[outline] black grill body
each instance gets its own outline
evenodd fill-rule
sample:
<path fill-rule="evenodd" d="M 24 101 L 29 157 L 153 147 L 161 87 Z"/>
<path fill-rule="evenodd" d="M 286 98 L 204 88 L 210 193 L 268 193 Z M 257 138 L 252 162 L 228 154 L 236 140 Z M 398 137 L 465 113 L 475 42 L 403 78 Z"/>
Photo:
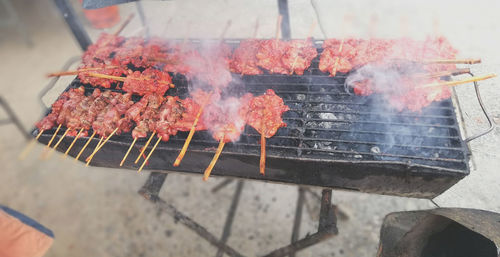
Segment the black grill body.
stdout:
<path fill-rule="evenodd" d="M 288 126 L 280 129 L 274 137 L 267 139 L 266 176 L 259 175 L 260 135 L 248 125 L 238 142 L 227 143 L 212 173 L 215 176 L 225 176 L 294 184 L 353 190 L 364 192 L 422 198 L 433 198 L 449 188 L 469 173 L 468 161 L 470 153 L 462 138 L 452 99 L 437 102 L 417 113 L 407 111 L 399 112 L 392 109 L 379 95 L 359 96 L 350 94 L 344 90 L 345 73 L 332 78 L 318 70 L 318 58 L 303 76 L 266 74 L 255 76 L 243 76 L 235 75 L 231 94 L 242 94 L 248 91 L 258 96 L 271 87 L 291 109 L 283 115 Z M 167 142 L 161 142 L 151 157 L 145 169 L 161 172 L 177 171 L 189 173 L 202 174 L 212 158 L 218 143 L 205 131 L 195 133 L 186 155 L 179 167 L 173 167 L 172 163 L 177 156 L 187 136 L 187 132 L 178 133 Z M 130 133 L 112 137 L 93 159 L 90 165 L 113 168 L 122 168 L 137 170 L 142 161 L 137 164 L 132 164 L 148 138 L 138 140 L 123 168 L 118 166 L 133 139 Z M 166 93 L 183 98 L 187 96 L 191 84 L 181 75 L 173 75 L 176 88 Z M 76 156 L 88 138 L 78 140 L 69 155 Z M 84 160 L 91 153 L 98 141 L 95 137 L 80 159 Z M 44 132 L 38 141 L 47 144 L 55 130 Z M 59 151 L 65 152 L 73 138 L 65 138 L 58 147 Z M 83 86 L 76 78 L 68 88 Z M 93 88 L 84 84 L 90 94 Z M 32 134 L 38 134 L 36 128 Z"/>

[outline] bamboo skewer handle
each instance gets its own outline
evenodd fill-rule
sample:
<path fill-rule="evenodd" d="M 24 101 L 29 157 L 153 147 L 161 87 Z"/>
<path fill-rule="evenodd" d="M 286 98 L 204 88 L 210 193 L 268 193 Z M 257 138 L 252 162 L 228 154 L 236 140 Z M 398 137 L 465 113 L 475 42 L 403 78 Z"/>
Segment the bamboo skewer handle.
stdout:
<path fill-rule="evenodd" d="M 101 78 L 107 79 L 111 79 L 124 82 L 126 79 L 127 78 L 123 77 L 109 75 L 97 73 L 88 73 L 89 76 Z"/>
<path fill-rule="evenodd" d="M 481 59 L 437 59 L 433 60 L 425 60 L 421 61 L 424 63 L 431 64 L 474 64 L 481 63 Z"/>
<path fill-rule="evenodd" d="M 64 71 L 51 73 L 47 74 L 47 77 L 54 77 L 70 75 L 77 75 L 80 73 L 88 71 L 97 71 L 109 69 L 118 68 L 118 66 L 106 66 L 104 67 L 83 68 L 81 69 L 70 71 Z"/>
<path fill-rule="evenodd" d="M 489 79 L 497 76 L 495 75 L 497 74 L 491 74 L 489 75 L 472 77 L 468 79 L 456 81 L 450 81 L 435 83 L 428 84 L 416 87 L 419 88 L 437 87 L 442 86 L 454 86 L 462 84 L 474 82 Z"/>
<path fill-rule="evenodd" d="M 276 28 L 276 32 L 275 37 L 276 41 L 278 41 L 280 37 L 281 28 L 282 18 L 283 18 L 282 15 L 279 15 L 277 21 Z"/>
<path fill-rule="evenodd" d="M 455 76 L 470 73 L 470 69 L 468 68 L 464 68 L 462 69 L 458 69 L 446 71 L 442 71 L 433 73 L 421 73 L 414 75 L 414 77 L 419 78 L 437 78 L 447 76 Z"/>

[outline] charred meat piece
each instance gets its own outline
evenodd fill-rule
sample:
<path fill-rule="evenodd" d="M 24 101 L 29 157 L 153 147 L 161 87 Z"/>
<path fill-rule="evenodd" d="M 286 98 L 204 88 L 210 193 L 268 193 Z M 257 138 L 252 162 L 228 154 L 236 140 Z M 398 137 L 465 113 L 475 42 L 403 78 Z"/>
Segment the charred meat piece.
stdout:
<path fill-rule="evenodd" d="M 138 71 L 130 71 L 128 75 L 123 84 L 122 89 L 127 92 L 140 95 L 155 94 L 163 96 L 167 90 L 171 87 L 173 87 L 172 80 L 168 73 L 152 68 L 148 68 L 142 72 Z"/>
<path fill-rule="evenodd" d="M 252 94 L 247 94 L 240 98 L 230 97 L 207 106 L 203 114 L 203 118 L 208 130 L 210 130 L 214 139 L 218 141 L 231 142 L 237 141 L 244 129 L 249 111 L 249 103 L 252 97 Z"/>
<path fill-rule="evenodd" d="M 230 64 L 230 71 L 236 73 L 246 75 L 257 75 L 264 73 L 260 69 L 257 64 L 258 60 L 256 56 L 258 51 L 260 47 L 260 40 L 254 39 L 245 40 L 241 41 L 238 47 L 234 52 Z"/>
<path fill-rule="evenodd" d="M 292 40 L 287 42 L 288 46 L 283 56 L 282 61 L 283 65 L 288 69 L 290 74 L 294 73 L 299 75 L 303 75 L 305 70 L 309 68 L 313 59 L 317 56 L 317 51 L 313 44 L 312 39 L 308 39 L 306 40 Z"/>
<path fill-rule="evenodd" d="M 267 138 L 274 136 L 277 131 L 280 127 L 285 127 L 286 123 L 282 119 L 282 114 L 290 109 L 284 104 L 283 99 L 276 95 L 274 91 L 269 88 L 264 94 L 260 96 L 254 97 L 250 100 L 249 105 L 250 110 L 248 114 L 248 118 L 247 123 Z"/>
<path fill-rule="evenodd" d="M 168 141 L 170 137 L 177 134 L 178 128 L 176 123 L 181 117 L 183 113 L 184 109 L 181 101 L 176 95 L 175 97 L 171 96 L 167 96 L 165 100 L 161 106 L 158 113 L 158 118 L 156 124 L 156 130 L 162 141 Z"/>
<path fill-rule="evenodd" d="M 282 59 L 287 49 L 287 43 L 283 41 L 274 39 L 270 39 L 268 40 L 264 40 L 260 43 L 260 47 L 256 54 L 257 60 L 258 58 L 257 65 L 266 70 L 270 73 L 279 74 L 289 74 L 290 70 L 283 64 Z"/>

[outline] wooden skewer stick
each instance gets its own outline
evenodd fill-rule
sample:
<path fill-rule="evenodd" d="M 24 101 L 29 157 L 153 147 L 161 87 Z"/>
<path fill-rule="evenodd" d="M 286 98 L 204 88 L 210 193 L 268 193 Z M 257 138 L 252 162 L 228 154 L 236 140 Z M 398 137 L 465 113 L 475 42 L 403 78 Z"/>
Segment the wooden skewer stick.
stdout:
<path fill-rule="evenodd" d="M 282 15 L 279 15 L 277 20 L 276 29 L 276 33 L 275 37 L 276 41 L 279 41 L 281 29 L 282 17 L 283 19 Z"/>
<path fill-rule="evenodd" d="M 225 144 L 224 140 L 225 136 L 224 134 L 220 141 L 218 147 L 214 156 L 208 167 L 206 169 L 204 173 L 203 178 L 204 181 L 208 180 L 208 178 L 218 159 L 222 151 Z"/>
<path fill-rule="evenodd" d="M 123 30 L 130 22 L 133 19 L 134 15 L 132 12 L 127 18 L 121 25 L 117 30 L 116 32 L 115 30 L 114 36 L 118 36 Z"/>
<path fill-rule="evenodd" d="M 137 158 L 134 162 L 136 164 L 137 164 L 143 154 L 151 141 L 153 137 L 156 133 L 156 131 L 153 131 L 153 132 L 148 140 L 141 150 L 141 151 Z"/>
<path fill-rule="evenodd" d="M 97 73 L 88 73 L 87 75 L 89 76 L 103 78 L 107 79 L 111 79 L 123 82 L 128 78 L 126 77 L 122 77 L 109 75 Z M 175 86 L 175 85 L 169 82 L 163 81 L 158 81 L 158 82 L 163 84 L 167 84 L 172 88 L 176 87 Z M 133 79 L 140 80 L 145 80 L 143 79 L 137 78 L 133 78 Z M 144 79 L 147 80 L 151 80 L 149 79 Z"/>
<path fill-rule="evenodd" d="M 304 43 L 306 43 L 308 39 L 312 36 L 312 32 L 313 33 L 316 26 L 316 21 L 313 21 L 312 25 L 311 26 L 305 39 L 304 38 Z M 299 56 L 298 54 L 295 58 L 293 63 L 292 63 L 290 75 L 293 75 L 295 66 Z"/>
<path fill-rule="evenodd" d="M 87 141 L 78 154 L 74 160 L 76 162 L 84 151 L 89 144 L 92 140 L 96 134 L 96 131 L 94 131 Z"/>
<path fill-rule="evenodd" d="M 481 59 L 436 59 L 434 60 L 424 60 L 421 62 L 428 64 L 474 64 L 481 63 Z"/>
<path fill-rule="evenodd" d="M 101 78 L 110 79 L 124 82 L 126 79 L 126 77 L 122 77 L 109 75 L 97 73 L 88 73 L 89 76 Z"/>
<path fill-rule="evenodd" d="M 84 68 L 76 70 L 70 71 L 64 71 L 51 73 L 47 74 L 47 77 L 56 77 L 70 75 L 77 75 L 80 73 L 88 71 L 97 71 L 116 68 L 119 66 L 106 66 L 104 67 L 100 67 Z"/>
<path fill-rule="evenodd" d="M 65 137 L 69 131 L 71 129 L 66 129 L 66 130 L 54 146 L 50 150 L 45 157 L 47 159 L 49 159 L 55 151 L 59 145 Z"/>
<path fill-rule="evenodd" d="M 260 165 L 260 174 L 265 175 L 265 169 L 266 151 L 266 139 L 263 133 L 261 133 L 261 148 Z"/>
<path fill-rule="evenodd" d="M 179 166 L 186 152 L 194 134 L 196 129 L 197 124 L 205 106 L 208 104 L 209 100 L 211 97 L 213 92 L 211 92 L 206 100 L 200 108 L 196 116 L 189 133 L 183 146 L 180 152 L 173 165 L 175 167 Z"/>
<path fill-rule="evenodd" d="M 91 155 L 90 155 L 86 158 L 85 162 L 86 160 L 86 166 L 88 166 L 89 162 L 91 156 L 93 156 L 94 152 L 96 152 L 96 151 L 103 141 L 104 137 L 103 135 L 102 138 L 101 136 L 96 146 L 92 152 Z"/>
<path fill-rule="evenodd" d="M 19 160 L 24 160 L 31 151 L 33 148 L 35 144 L 44 131 L 43 129 L 41 130 L 40 130 L 35 139 L 30 140 L 30 141 L 23 150 L 18 157 Z"/>
<path fill-rule="evenodd" d="M 95 155 L 113 135 L 117 132 L 119 128 L 115 128 L 117 129 L 113 130 L 111 134 L 107 137 L 106 138 L 102 143 L 102 145 L 99 141 L 98 147 L 97 145 L 94 151 L 86 160 L 87 161 L 86 165 L 87 167 Z M 102 141 L 102 137 L 103 138 L 102 136 L 100 141 Z"/>
<path fill-rule="evenodd" d="M 62 157 L 65 158 L 66 158 L 69 152 L 77 140 L 80 136 L 84 129 L 82 128 L 81 128 L 78 133 L 75 137 L 70 145 Z"/>
<path fill-rule="evenodd" d="M 126 153 L 119 165 L 120 167 L 123 166 L 123 165 L 129 154 L 135 143 L 137 139 L 138 138 L 134 138 L 134 139 L 132 143 Z"/>
<path fill-rule="evenodd" d="M 331 75 L 334 76 L 336 76 L 337 69 L 340 59 L 339 55 L 340 56 L 342 51 L 345 39 L 343 37 L 340 43 L 338 51 L 339 56 L 337 56 L 335 57 L 335 61 L 334 65 L 332 69 Z"/>
<path fill-rule="evenodd" d="M 498 76 L 495 74 L 491 74 L 489 75 L 472 77 L 468 79 L 456 81 L 450 81 L 435 83 L 428 84 L 420 86 L 415 87 L 417 88 L 427 88 L 431 87 L 450 86 L 454 86 L 467 83 L 489 79 Z"/>
<path fill-rule="evenodd" d="M 40 159 L 45 159 L 46 155 L 47 155 L 47 151 L 49 150 L 52 143 L 57 134 L 61 127 L 61 124 L 59 124 L 55 132 L 46 146 L 43 151 L 40 157 Z"/>
<path fill-rule="evenodd" d="M 59 124 L 55 132 L 46 146 L 46 147 L 45 149 L 51 148 L 50 147 L 55 137 L 60 129 L 62 125 L 60 124 Z"/>
<path fill-rule="evenodd" d="M 155 150 L 160 141 L 161 141 L 162 137 L 163 136 L 159 136 L 157 141 L 147 156 L 142 164 L 138 170 L 138 173 L 141 172 L 143 168 L 148 161 L 150 157 Z"/>
<path fill-rule="evenodd" d="M 419 78 L 432 78 L 448 76 L 455 76 L 463 74 L 466 74 L 470 72 L 470 69 L 468 68 L 464 68 L 462 69 L 456 69 L 447 71 L 443 71 L 432 73 L 422 73 L 416 74 L 412 77 Z"/>

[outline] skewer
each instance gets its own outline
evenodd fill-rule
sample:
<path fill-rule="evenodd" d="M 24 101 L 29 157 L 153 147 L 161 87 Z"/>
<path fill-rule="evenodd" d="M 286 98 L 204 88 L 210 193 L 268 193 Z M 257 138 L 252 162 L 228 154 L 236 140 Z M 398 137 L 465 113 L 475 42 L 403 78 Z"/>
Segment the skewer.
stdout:
<path fill-rule="evenodd" d="M 54 146 L 50 150 L 45 157 L 45 159 L 49 159 L 55 150 L 59 145 L 65 137 L 70 129 L 66 129 L 66 130 Z"/>
<path fill-rule="evenodd" d="M 101 78 L 108 79 L 110 79 L 124 82 L 126 79 L 126 77 L 115 76 L 103 74 L 97 73 L 88 73 L 87 75 L 89 76 Z"/>
<path fill-rule="evenodd" d="M 341 41 L 339 45 L 338 52 L 338 56 L 336 56 L 334 65 L 332 69 L 331 74 L 333 77 L 336 76 L 337 71 L 339 62 L 340 62 L 340 57 L 342 53 L 344 43 L 347 36 L 345 35 L 345 31 L 346 27 L 350 27 L 351 25 L 350 23 L 352 18 L 346 15 L 343 20 L 341 26 L 341 33 L 342 37 Z M 373 22 L 375 18 L 374 17 L 376 16 L 372 16 L 372 20 Z M 373 30 L 375 28 L 370 28 L 370 30 Z M 371 24 L 374 26 L 377 24 Z"/>
<path fill-rule="evenodd" d="M 339 57 L 341 54 L 343 47 L 345 39 L 346 38 L 342 38 L 341 42 L 339 46 L 338 53 L 339 51 L 339 56 L 336 56 L 334 65 L 332 69 L 331 75 L 334 76 L 336 76 L 337 69 L 339 61 L 340 61 L 340 57 Z"/>
<path fill-rule="evenodd" d="M 261 148 L 260 165 L 260 173 L 263 175 L 265 175 L 265 169 L 266 151 L 266 139 L 263 133 L 261 133 Z"/>
<path fill-rule="evenodd" d="M 132 143 L 126 153 L 119 165 L 120 167 L 124 165 L 123 164 L 127 158 L 136 141 L 138 139 L 136 138 L 135 137 Z"/>
<path fill-rule="evenodd" d="M 79 137 L 83 131 L 85 129 L 81 128 L 68 148 L 65 152 L 63 156 L 61 157 L 66 158 L 69 152 Z"/>
<path fill-rule="evenodd" d="M 132 12 L 127 18 L 117 30 L 116 32 L 115 30 L 114 36 L 118 36 L 123 30 L 130 22 L 134 16 L 134 15 Z"/>
<path fill-rule="evenodd" d="M 76 162 L 84 151 L 89 144 L 92 140 L 94 137 L 96 133 L 96 131 L 94 131 L 85 144 L 76 157 L 74 161 Z"/>
<path fill-rule="evenodd" d="M 432 73 L 419 73 L 414 75 L 413 77 L 418 78 L 432 78 L 448 76 L 455 76 L 468 73 L 470 72 L 470 69 L 468 68 L 465 68 L 461 69 L 456 69 L 447 71 L 443 71 Z"/>
<path fill-rule="evenodd" d="M 88 166 L 91 161 L 96 153 L 101 149 L 104 145 L 118 130 L 118 128 L 114 129 L 111 134 L 107 137 L 106 138 L 102 143 L 102 144 L 99 142 L 94 151 L 86 160 L 87 160 L 86 166 Z M 102 141 L 103 137 L 102 136 L 100 141 Z"/>
<path fill-rule="evenodd" d="M 137 158 L 134 162 L 136 165 L 145 151 L 147 147 L 151 141 L 153 137 L 156 133 L 156 131 L 153 131 L 153 132 L 148 140 L 141 150 L 141 151 Z"/>
<path fill-rule="evenodd" d="M 26 146 L 23 150 L 18 157 L 19 160 L 24 160 L 31 151 L 33 148 L 35 144 L 44 131 L 43 129 L 41 130 L 40 130 L 35 139 L 32 139 Z"/>
<path fill-rule="evenodd" d="M 281 29 L 282 17 L 283 19 L 282 15 L 279 15 L 277 20 L 276 29 L 276 33 L 275 37 L 276 41 L 280 41 L 279 40 Z"/>
<path fill-rule="evenodd" d="M 224 134 L 220 141 L 218 147 L 214 156 L 208 167 L 206 169 L 204 173 L 203 178 L 204 181 L 208 180 L 208 178 L 218 159 L 222 151 L 225 144 L 224 140 L 225 136 Z"/>
<path fill-rule="evenodd" d="M 437 59 L 433 60 L 425 60 L 421 61 L 422 63 L 431 64 L 474 64 L 481 63 L 481 59 Z"/>
<path fill-rule="evenodd" d="M 304 38 L 304 42 L 305 44 L 310 37 L 311 37 L 316 25 L 316 21 L 313 20 L 313 23 L 312 23 L 307 35 L 305 39 Z M 297 55 L 295 58 L 293 63 L 292 63 L 290 75 L 293 75 L 295 66 L 299 56 Z"/>
<path fill-rule="evenodd" d="M 88 166 L 89 162 L 90 159 L 89 159 L 93 154 L 102 142 L 104 138 L 105 137 L 101 137 L 96 146 L 89 157 L 87 157 L 86 161 L 86 163 L 87 161 L 86 166 Z"/>
<path fill-rule="evenodd" d="M 106 66 L 100 68 L 98 67 L 84 68 L 76 70 L 70 71 L 64 71 L 51 73 L 47 74 L 47 77 L 54 77 L 70 75 L 77 75 L 82 72 L 91 71 L 96 71 L 103 70 L 107 69 L 118 68 L 118 66 Z"/>
<path fill-rule="evenodd" d="M 426 88 L 430 87 L 449 86 L 454 86 L 467 83 L 484 80 L 492 78 L 498 76 L 495 74 L 491 74 L 489 75 L 472 77 L 468 79 L 456 81 L 449 81 L 436 83 L 432 83 L 420 86 L 415 87 L 417 88 Z"/>
<path fill-rule="evenodd" d="M 207 99 L 200 108 L 191 127 L 190 131 L 182 148 L 181 151 L 175 161 L 173 165 L 175 167 L 179 166 L 186 152 L 194 134 L 196 129 L 197 124 L 205 106 L 207 105 L 211 96 L 213 92 L 211 92 L 208 97 Z"/>
<path fill-rule="evenodd" d="M 59 124 L 55 132 L 46 146 L 40 157 L 40 159 L 45 159 L 47 152 L 49 149 L 53 141 L 61 127 L 62 124 Z"/>
<path fill-rule="evenodd" d="M 63 124 L 59 124 L 55 132 L 46 146 L 45 150 L 46 148 L 46 151 L 49 147 L 50 149 L 50 146 L 54 139 L 60 129 L 62 125 Z"/>
<path fill-rule="evenodd" d="M 162 138 L 162 136 L 159 136 L 157 141 L 145 159 L 143 163 L 138 170 L 138 173 L 141 172 L 143 168 L 148 161 L 150 157 L 154 151 L 161 140 Z"/>
<path fill-rule="evenodd" d="M 107 79 L 111 79 L 123 82 L 126 81 L 127 77 L 124 77 L 109 75 L 97 73 L 87 73 L 88 76 L 103 78 Z M 172 83 L 164 81 L 158 81 L 159 83 L 166 84 L 173 88 L 175 86 Z M 138 80 L 143 80 L 143 79 L 137 78 L 132 78 Z M 146 80 L 151 80 L 149 79 L 145 79 Z"/>

